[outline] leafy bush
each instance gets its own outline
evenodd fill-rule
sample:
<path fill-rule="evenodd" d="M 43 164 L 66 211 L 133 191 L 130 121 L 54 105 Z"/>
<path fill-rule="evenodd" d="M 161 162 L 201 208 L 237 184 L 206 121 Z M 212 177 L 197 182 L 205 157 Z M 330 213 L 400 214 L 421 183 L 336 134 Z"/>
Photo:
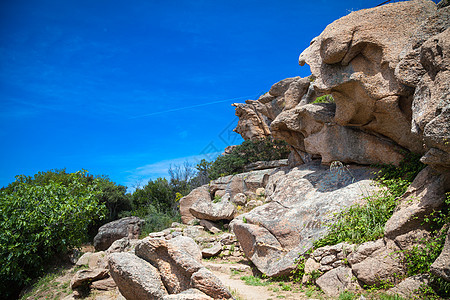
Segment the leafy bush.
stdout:
<path fill-rule="evenodd" d="M 96 191 L 96 184 L 94 178 L 92 183 L 88 182 L 85 171 L 64 175 L 64 181 L 56 182 L 51 178 L 36 176 L 37 180 L 21 175 L 16 177 L 16 181 L 0 192 L 0 263 L 1 267 L 0 272 L 0 294 L 6 298 L 16 297 L 21 288 L 44 271 L 48 260 L 57 255 L 65 253 L 68 249 L 78 246 L 87 239 L 88 226 L 95 220 L 104 218 L 106 211 L 106 207 L 99 203 L 99 191 Z"/>
<path fill-rule="evenodd" d="M 132 202 L 132 210 L 120 213 L 120 217 L 135 216 L 145 220 L 142 230 L 142 234 L 148 235 L 148 233 L 162 230 L 170 226 L 172 222 L 177 222 L 181 221 L 178 209 L 178 202 L 183 195 L 180 191 L 186 193 L 190 193 L 189 184 L 189 180 L 174 180 L 173 175 L 170 182 L 164 178 L 158 178 L 155 180 L 149 180 L 145 186 L 136 189 L 130 197 Z"/>
<path fill-rule="evenodd" d="M 141 188 L 137 188 L 131 196 L 132 200 L 132 206 L 133 210 L 134 210 L 151 205 L 152 206 L 159 211 L 167 212 L 173 209 L 176 210 L 176 205 L 175 201 L 176 197 L 176 193 L 171 185 L 167 179 L 163 178 L 158 178 L 155 180 L 149 180 L 147 184 Z"/>
<path fill-rule="evenodd" d="M 140 207 L 131 211 L 126 211 L 121 213 L 119 217 L 136 216 L 146 221 L 145 222 L 142 228 L 141 235 L 146 236 L 150 233 L 160 231 L 169 227 L 174 222 L 181 222 L 181 218 L 179 212 L 162 211 L 150 204 L 145 206 Z"/>

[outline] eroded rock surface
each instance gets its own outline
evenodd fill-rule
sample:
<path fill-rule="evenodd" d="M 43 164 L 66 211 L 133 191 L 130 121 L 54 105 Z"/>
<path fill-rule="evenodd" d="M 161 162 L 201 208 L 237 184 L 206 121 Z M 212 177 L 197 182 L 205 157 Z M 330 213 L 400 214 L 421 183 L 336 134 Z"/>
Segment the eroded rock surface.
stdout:
<path fill-rule="evenodd" d="M 157 269 L 148 262 L 130 253 L 111 253 L 108 258 L 110 271 L 112 277 L 116 283 L 122 295 L 128 300 L 155 299 L 161 299 L 168 294 L 166 288 L 165 288 Z"/>
<path fill-rule="evenodd" d="M 249 100 L 244 104 L 233 104 L 240 119 L 235 131 L 241 134 L 245 140 L 271 135 L 276 138 L 284 140 L 292 146 L 291 161 L 296 165 L 319 156 L 326 165 L 336 160 L 361 164 L 386 163 L 398 164 L 403 157 L 402 148 L 424 155 L 421 161 L 438 169 L 450 170 L 450 72 L 449 68 L 450 54 L 450 7 L 442 5 L 439 10 L 433 2 L 426 0 L 418 0 L 390 4 L 354 12 L 330 24 L 326 28 L 299 57 L 300 65 L 309 64 L 312 76 L 308 78 L 288 78 L 273 85 L 270 91 L 255 101 Z M 311 103 L 317 95 L 332 94 L 335 103 Z M 310 90 L 315 90 L 315 95 L 311 95 Z M 251 121 L 247 118 L 251 112 Z"/>
<path fill-rule="evenodd" d="M 283 174 L 278 174 L 277 179 L 269 182 L 266 191 L 270 189 L 270 202 L 236 218 L 232 223 L 232 227 L 246 255 L 261 271 L 269 276 L 274 276 L 288 274 L 293 268 L 295 259 L 311 247 L 312 241 L 323 235 L 327 231 L 323 224 L 331 218 L 332 213 L 344 208 L 361 200 L 361 194 L 374 192 L 377 187 L 371 186 L 373 174 L 371 169 L 355 167 L 351 169 L 351 173 L 344 170 L 340 174 L 332 172 L 327 168 L 322 166 L 316 161 L 293 169 Z"/>
<path fill-rule="evenodd" d="M 130 239 L 138 239 L 141 232 L 141 227 L 144 221 L 137 217 L 127 217 L 106 224 L 100 227 L 97 234 L 94 238 L 94 246 L 97 251 L 107 250 L 111 245 L 115 241 L 122 238 L 126 237 Z"/>

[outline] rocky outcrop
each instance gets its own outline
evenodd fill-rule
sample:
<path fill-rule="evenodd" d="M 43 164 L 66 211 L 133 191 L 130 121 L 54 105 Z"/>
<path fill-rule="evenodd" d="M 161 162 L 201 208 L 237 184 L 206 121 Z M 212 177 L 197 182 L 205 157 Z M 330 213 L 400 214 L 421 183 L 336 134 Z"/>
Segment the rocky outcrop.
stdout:
<path fill-rule="evenodd" d="M 108 249 L 114 241 L 126 237 L 130 239 L 138 239 L 141 231 L 141 227 L 144 221 L 137 217 L 127 217 L 106 224 L 100 227 L 97 234 L 94 238 L 94 246 L 97 251 L 100 251 Z"/>
<path fill-rule="evenodd" d="M 437 169 L 450 170 L 450 100 L 449 41 L 450 7 L 442 5 L 438 10 L 433 2 L 426 0 L 417 0 L 386 5 L 354 12 L 328 25 L 321 35 L 313 39 L 310 46 L 300 55 L 298 63 L 310 65 L 312 75 L 308 78 L 289 78 L 276 83 L 268 92 L 255 101 L 249 100 L 244 104 L 234 104 L 239 121 L 235 130 L 246 139 L 271 135 L 276 138 L 284 140 L 293 148 L 291 161 L 308 162 L 311 158 L 320 157 L 325 165 L 337 160 L 342 162 L 363 164 L 382 163 L 398 164 L 403 156 L 402 148 L 424 155 L 421 161 Z M 310 90 L 315 90 L 317 95 L 332 94 L 335 103 L 310 103 L 315 99 Z M 247 120 L 251 110 L 252 121 Z"/>
<path fill-rule="evenodd" d="M 213 221 L 224 220 L 232 220 L 237 213 L 236 206 L 245 206 L 250 200 L 259 200 L 264 197 L 258 196 L 256 192 L 260 188 L 265 188 L 269 177 L 277 168 L 264 169 L 252 171 L 234 175 L 224 176 L 212 181 L 209 185 L 205 185 L 195 189 L 191 193 L 180 200 L 180 210 L 182 222 L 186 224 L 192 223 L 196 219 Z M 280 161 L 261 163 L 257 165 L 269 166 L 278 165 L 283 165 L 287 163 L 285 160 Z"/>
<path fill-rule="evenodd" d="M 362 193 L 371 193 L 377 188 L 370 185 L 372 176 L 370 169 L 354 167 L 350 171 L 343 169 L 341 173 L 330 172 L 328 168 L 321 166 L 317 161 L 293 169 L 289 171 L 280 171 L 276 174 L 272 175 L 266 188 L 266 194 L 270 195 L 270 202 L 236 218 L 232 223 L 232 227 L 246 255 L 261 271 L 269 276 L 287 275 L 293 269 L 295 259 L 311 247 L 312 241 L 320 237 L 327 231 L 323 224 L 327 222 L 333 213 L 359 201 Z"/>
<path fill-rule="evenodd" d="M 411 133 L 411 118 L 408 114 L 407 107 L 411 105 L 411 92 L 395 78 L 394 72 L 399 60 L 399 55 L 408 41 L 413 32 L 419 27 L 421 23 L 436 12 L 435 4 L 430 1 L 407 1 L 354 12 L 328 25 L 321 35 L 314 39 L 311 44 L 300 56 L 299 61 L 301 65 L 307 63 L 316 79 L 314 83 L 316 90 L 325 93 L 331 93 L 336 102 L 335 122 L 344 126 L 358 126 L 389 138 L 398 144 L 415 152 L 423 152 L 421 141 Z"/>

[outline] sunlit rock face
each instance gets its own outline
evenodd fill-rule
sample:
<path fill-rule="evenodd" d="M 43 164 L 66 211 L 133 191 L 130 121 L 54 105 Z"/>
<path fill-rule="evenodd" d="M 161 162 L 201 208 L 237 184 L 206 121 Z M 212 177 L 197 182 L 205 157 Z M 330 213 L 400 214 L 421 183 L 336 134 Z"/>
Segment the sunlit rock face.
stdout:
<path fill-rule="evenodd" d="M 314 158 L 321 158 L 324 165 L 336 160 L 348 163 L 370 164 L 375 163 L 399 164 L 405 150 L 423 154 L 422 161 L 437 169 L 446 170 L 450 169 L 450 104 L 449 37 L 450 7 L 439 8 L 431 1 L 419 0 L 390 4 L 354 12 L 328 25 L 320 35 L 312 40 L 311 45 L 300 54 L 299 64 L 309 64 L 312 75 L 306 78 L 295 77 L 285 79 L 273 85 L 269 92 L 263 95 L 257 100 L 247 100 L 245 104 L 234 104 L 239 122 L 235 130 L 247 140 L 271 135 L 275 138 L 285 140 L 293 149 L 291 156 L 297 162 L 307 162 Z M 317 95 L 332 94 L 335 103 L 313 103 Z"/>
<path fill-rule="evenodd" d="M 336 102 L 336 110 L 335 121 L 339 124 L 345 126 L 357 126 L 390 138 L 398 144 L 415 152 L 424 152 L 420 138 L 411 132 L 411 107 L 413 90 L 400 82 L 395 76 L 394 72 L 399 60 L 399 55 L 415 31 L 424 20 L 436 13 L 436 5 L 430 1 L 407 1 L 354 12 L 328 25 L 321 35 L 313 39 L 310 46 L 300 55 L 299 61 L 300 65 L 309 64 L 312 74 L 316 77 L 315 86 L 317 90 L 332 94 Z"/>

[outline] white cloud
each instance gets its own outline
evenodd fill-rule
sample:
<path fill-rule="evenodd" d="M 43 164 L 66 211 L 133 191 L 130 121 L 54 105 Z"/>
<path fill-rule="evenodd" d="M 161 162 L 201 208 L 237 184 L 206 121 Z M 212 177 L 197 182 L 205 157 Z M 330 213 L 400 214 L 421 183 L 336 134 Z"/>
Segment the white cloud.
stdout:
<path fill-rule="evenodd" d="M 159 177 L 163 177 L 168 178 L 169 174 L 168 173 L 170 166 L 181 165 L 187 162 L 194 167 L 198 163 L 203 159 L 207 159 L 218 156 L 222 152 L 214 152 L 200 155 L 190 156 L 161 161 L 135 168 L 135 169 L 128 171 L 129 175 L 125 184 L 128 188 L 128 192 L 133 192 L 137 186 L 141 186 L 146 184 L 149 180 L 153 180 Z"/>

